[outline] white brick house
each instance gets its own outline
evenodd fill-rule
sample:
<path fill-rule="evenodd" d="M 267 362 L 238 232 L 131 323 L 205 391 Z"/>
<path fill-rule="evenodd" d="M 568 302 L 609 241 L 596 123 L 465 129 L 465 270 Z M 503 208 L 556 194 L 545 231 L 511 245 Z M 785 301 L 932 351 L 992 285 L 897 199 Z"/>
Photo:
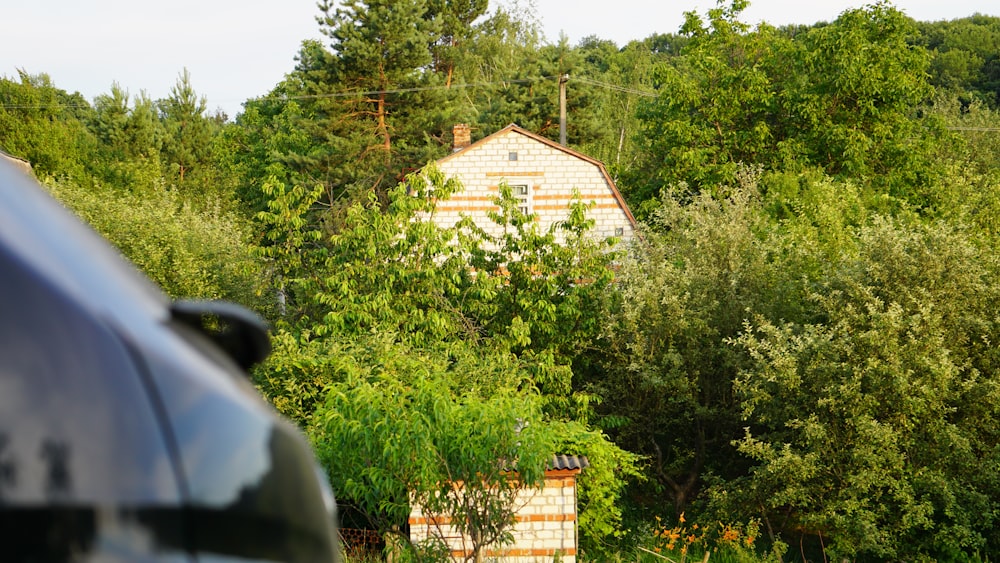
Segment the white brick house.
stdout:
<path fill-rule="evenodd" d="M 610 176 L 601 162 L 512 124 L 472 144 L 468 126 L 456 125 L 454 129 L 454 153 L 437 161 L 437 166 L 446 176 L 459 179 L 465 189 L 438 203 L 433 218 L 438 225 L 452 227 L 463 215 L 471 217 L 479 227 L 495 235 L 499 229 L 488 217 L 488 212 L 498 208 L 492 201 L 499 196 L 499 185 L 504 182 L 512 188 L 514 196 L 523 202 L 522 210 L 535 214 L 539 229 L 544 233 L 555 223 L 566 220 L 575 189 L 583 203 L 592 204 L 587 216 L 596 222 L 591 234 L 596 238 L 617 237 L 623 241 L 630 241 L 636 234 L 636 221 Z"/>

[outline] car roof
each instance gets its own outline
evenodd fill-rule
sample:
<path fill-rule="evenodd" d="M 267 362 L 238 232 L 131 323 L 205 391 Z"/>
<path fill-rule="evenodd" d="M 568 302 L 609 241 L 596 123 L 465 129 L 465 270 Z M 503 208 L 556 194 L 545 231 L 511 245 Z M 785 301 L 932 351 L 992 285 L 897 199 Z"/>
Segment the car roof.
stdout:
<path fill-rule="evenodd" d="M 92 313 L 123 326 L 137 328 L 150 322 L 160 322 L 169 317 L 169 298 L 143 275 L 112 246 L 46 192 L 34 178 L 5 159 L 0 159 L 0 244 L 24 263 L 49 279 L 62 290 L 90 309 Z"/>

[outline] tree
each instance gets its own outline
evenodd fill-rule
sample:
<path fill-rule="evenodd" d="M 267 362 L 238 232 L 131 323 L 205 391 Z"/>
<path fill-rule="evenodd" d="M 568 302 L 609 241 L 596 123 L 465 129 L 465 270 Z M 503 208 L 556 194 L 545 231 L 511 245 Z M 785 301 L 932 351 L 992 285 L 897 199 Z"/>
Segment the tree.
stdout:
<path fill-rule="evenodd" d="M 582 79 L 601 81 L 606 86 L 593 92 L 595 99 L 590 110 L 601 123 L 600 128 L 607 133 L 580 144 L 582 152 L 603 161 L 616 182 L 629 179 L 633 168 L 640 160 L 640 148 L 636 140 L 640 125 L 637 114 L 639 102 L 653 91 L 652 68 L 658 56 L 647 41 L 633 41 L 619 50 L 613 42 L 600 40 L 596 38 L 585 38 L 577 48 L 585 56 L 586 66 L 583 72 L 576 70 L 576 76 L 582 75 Z M 577 82 L 573 81 L 569 87 L 576 88 Z M 642 196 L 632 191 L 629 196 Z"/>
<path fill-rule="evenodd" d="M 100 142 L 105 170 L 102 176 L 108 182 L 125 191 L 140 192 L 153 190 L 163 180 L 159 157 L 164 135 L 164 131 L 153 102 L 147 95 L 141 94 L 130 105 L 130 94 L 114 82 L 109 94 L 100 95 L 94 99 L 95 117 L 91 126 Z"/>
<path fill-rule="evenodd" d="M 38 177 L 55 177 L 66 176 L 85 184 L 91 183 L 91 165 L 97 162 L 97 141 L 87 127 L 93 113 L 92 108 L 79 93 L 70 94 L 54 86 L 49 76 L 44 74 L 34 75 L 18 70 L 19 82 L 0 77 L 0 146 L 6 151 L 29 161 Z"/>
<path fill-rule="evenodd" d="M 650 460 L 646 469 L 649 485 L 634 492 L 642 498 L 638 503 L 675 516 L 692 507 L 709 479 L 738 477 L 745 467 L 730 442 L 742 429 L 732 383 L 744 361 L 739 351 L 725 345 L 724 340 L 738 335 L 748 310 L 779 317 L 793 314 L 796 301 L 792 283 L 800 270 L 767 260 L 775 245 L 768 242 L 756 174 L 746 170 L 728 198 L 720 201 L 702 193 L 685 206 L 676 198 L 666 197 L 652 218 L 652 228 L 622 266 L 616 283 L 621 295 L 621 304 L 604 326 L 607 344 L 602 371 L 587 379 L 584 387 L 599 398 L 598 420 L 617 444 Z"/>
<path fill-rule="evenodd" d="M 352 375 L 331 387 L 325 404 L 314 415 L 317 427 L 312 436 L 321 460 L 327 468 L 335 488 L 382 533 L 399 532 L 413 505 L 420 506 L 427 517 L 445 517 L 470 540 L 468 561 L 482 561 L 485 548 L 509 542 L 520 491 L 542 485 L 546 464 L 555 451 L 554 433 L 542 417 L 532 394 L 512 388 L 488 395 L 464 388 L 466 362 L 453 367 L 441 356 L 375 340 L 374 349 L 356 350 Z M 444 547 L 434 543 L 411 547 L 416 551 L 436 551 Z M 479 357 L 483 362 L 496 362 L 488 356 Z"/>
<path fill-rule="evenodd" d="M 769 171 L 797 171 L 819 166 L 832 176 L 858 180 L 909 205 L 927 206 L 936 176 L 931 162 L 941 131 L 936 121 L 919 119 L 916 109 L 932 92 L 926 79 L 927 53 L 910 43 L 916 33 L 912 20 L 885 2 L 844 12 L 834 23 L 793 34 L 781 33 L 764 23 L 751 30 L 737 18 L 747 3 L 735 0 L 730 6 L 709 10 L 709 27 L 691 12 L 682 31 L 692 37 L 681 55 L 661 65 L 656 73 L 660 95 L 641 112 L 650 159 L 646 171 L 654 180 L 639 189 L 652 198 L 660 188 L 672 189 L 683 181 L 689 191 L 711 190 L 732 183 L 739 163 L 758 165 Z"/>
<path fill-rule="evenodd" d="M 735 386 L 747 428 L 738 448 L 755 462 L 747 478 L 729 484 L 730 494 L 745 506 L 755 506 L 790 538 L 803 536 L 835 557 L 920 558 L 951 559 L 996 549 L 997 485 L 995 474 L 1000 449 L 995 418 L 999 406 L 993 345 L 998 327 L 990 308 L 999 287 L 993 282 L 998 258 L 991 248 L 981 248 L 960 229 L 941 224 L 923 225 L 883 219 L 861 229 L 857 257 L 834 269 L 827 280 L 810 288 L 807 301 L 814 309 L 812 323 L 774 322 L 755 316 L 735 343 L 749 352 L 754 362 L 739 376 Z"/>
<path fill-rule="evenodd" d="M 455 70 L 475 32 L 473 24 L 476 20 L 485 15 L 488 7 L 488 0 L 429 0 L 427 18 L 439 21 L 440 36 L 431 47 L 435 71 L 445 75 L 445 87 L 451 87 Z"/>
<path fill-rule="evenodd" d="M 993 108 L 1000 102 L 996 71 L 998 58 L 996 54 L 1000 46 L 1000 18 L 983 15 L 976 15 L 967 18 L 935 22 L 922 22 L 918 24 L 920 32 L 919 43 L 927 49 L 931 56 L 930 75 L 931 84 L 963 96 L 967 102 L 975 98 Z"/>
<path fill-rule="evenodd" d="M 381 145 L 387 155 L 391 151 L 393 134 L 389 116 L 388 90 L 406 86 L 413 75 L 421 68 L 431 64 L 431 55 L 426 36 L 437 33 L 437 23 L 424 18 L 426 7 L 422 0 L 410 0 L 403 2 L 387 2 L 380 0 L 350 0 L 335 10 L 332 3 L 326 2 L 319 5 L 325 16 L 319 19 L 325 32 L 333 41 L 332 46 L 337 58 L 338 79 L 341 84 L 358 92 L 356 112 L 372 123 L 375 134 L 381 139 Z"/>
<path fill-rule="evenodd" d="M 206 167 L 211 157 L 211 144 L 216 127 L 206 114 L 207 103 L 205 98 L 197 95 L 192 87 L 190 73 L 185 68 L 172 88 L 170 97 L 157 102 L 166 134 L 163 146 L 163 154 L 164 164 L 170 167 L 170 175 L 177 180 L 179 186 L 184 187 L 193 182 L 191 176 L 200 172 L 202 167 Z"/>
<path fill-rule="evenodd" d="M 260 267 L 251 255 L 249 230 L 246 222 L 238 216 L 216 209 L 203 210 L 188 203 L 176 192 L 160 190 L 137 192 L 124 191 L 115 186 L 80 186 L 68 181 L 49 182 L 53 194 L 102 235 L 173 298 L 224 299 L 259 308 L 262 304 L 256 296 L 259 289 Z"/>
<path fill-rule="evenodd" d="M 930 97 L 931 88 L 927 81 L 928 54 L 911 43 L 916 34 L 914 22 L 887 3 L 878 3 L 865 8 L 845 11 L 832 25 L 814 28 L 802 37 L 807 54 L 804 61 L 809 83 L 804 89 L 787 92 L 786 111 L 793 115 L 792 126 L 798 126 L 802 132 L 795 144 L 809 162 L 821 166 L 830 174 L 863 179 L 873 182 L 877 188 L 917 205 L 925 203 L 923 190 L 933 183 L 934 172 L 930 164 L 934 137 L 938 131 L 932 123 L 917 120 L 915 108 Z"/>
<path fill-rule="evenodd" d="M 653 70 L 659 96 L 640 110 L 647 147 L 652 160 L 649 165 L 659 181 L 643 189 L 643 199 L 657 196 L 658 186 L 669 186 L 683 180 L 694 191 L 733 182 L 739 163 L 771 165 L 777 152 L 777 96 L 774 71 L 778 55 L 787 49 L 788 40 L 764 23 L 752 31 L 737 18 L 747 3 L 739 0 L 709 11 L 709 27 L 693 12 L 687 13 L 682 33 L 691 38 L 680 56 L 662 62 Z"/>
<path fill-rule="evenodd" d="M 444 154 L 445 136 L 455 121 L 452 115 L 454 93 L 443 87 L 447 78 L 433 70 L 432 46 L 440 40 L 442 20 L 421 0 L 398 2 L 383 0 L 349 1 L 335 11 L 333 3 L 326 2 L 319 4 L 324 15 L 319 18 L 322 31 L 332 39 L 331 71 L 334 82 L 328 85 L 337 91 L 334 130 L 347 143 L 341 152 L 347 159 L 343 167 L 345 174 L 340 188 L 352 194 L 351 200 L 365 199 L 361 195 L 373 189 L 384 201 L 386 193 L 407 173 Z"/>

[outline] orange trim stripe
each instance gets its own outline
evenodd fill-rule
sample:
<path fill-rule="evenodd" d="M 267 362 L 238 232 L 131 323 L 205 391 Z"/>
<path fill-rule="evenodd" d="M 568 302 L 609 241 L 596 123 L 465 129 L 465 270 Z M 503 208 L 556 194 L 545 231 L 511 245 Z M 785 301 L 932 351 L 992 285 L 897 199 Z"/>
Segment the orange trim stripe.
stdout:
<path fill-rule="evenodd" d="M 484 554 L 488 557 L 553 557 L 558 554 L 564 556 L 576 556 L 577 552 L 576 548 L 545 548 L 541 549 L 517 549 L 495 550 L 484 550 Z M 461 558 L 466 558 L 472 555 L 472 551 L 460 550 L 453 550 L 451 553 L 452 557 Z"/>
<path fill-rule="evenodd" d="M 454 195 L 447 199 L 438 200 L 434 200 L 439 203 L 443 203 L 455 201 L 484 201 L 491 202 L 499 196 L 496 195 Z"/>
<path fill-rule="evenodd" d="M 542 171 L 528 171 L 522 172 L 513 171 L 509 172 L 487 172 L 485 177 L 542 177 L 546 174 Z"/>
<path fill-rule="evenodd" d="M 581 473 L 581 469 L 570 469 L 556 470 L 546 470 L 545 475 L 545 486 L 548 487 L 558 486 L 565 487 L 570 487 L 575 485 L 575 476 Z"/>
<path fill-rule="evenodd" d="M 566 514 L 541 514 L 519 515 L 515 515 L 515 522 L 520 523 L 551 522 L 573 522 L 577 520 L 577 515 L 572 513 Z M 417 516 L 419 517 L 409 517 L 408 522 L 411 526 L 418 525 L 447 525 L 451 523 L 452 518 L 447 516 L 435 517 L 429 517 Z"/>
<path fill-rule="evenodd" d="M 532 207 L 536 210 L 566 210 L 570 207 L 568 203 L 563 205 L 554 205 L 550 204 L 546 205 L 536 205 Z M 608 204 L 597 204 L 590 208 L 592 209 L 620 209 L 620 206 L 616 203 L 612 203 Z"/>
<path fill-rule="evenodd" d="M 568 202 L 573 201 L 573 194 L 561 193 L 563 194 L 539 194 L 533 196 L 535 200 L 564 200 Z M 604 194 L 598 194 L 586 196 L 581 195 L 580 200 L 586 203 L 591 200 L 609 199 L 614 200 L 614 195 L 610 193 L 606 193 Z"/>
<path fill-rule="evenodd" d="M 493 205 L 489 206 L 438 206 L 436 209 L 437 212 L 466 212 L 489 211 L 499 211 L 500 207 Z"/>

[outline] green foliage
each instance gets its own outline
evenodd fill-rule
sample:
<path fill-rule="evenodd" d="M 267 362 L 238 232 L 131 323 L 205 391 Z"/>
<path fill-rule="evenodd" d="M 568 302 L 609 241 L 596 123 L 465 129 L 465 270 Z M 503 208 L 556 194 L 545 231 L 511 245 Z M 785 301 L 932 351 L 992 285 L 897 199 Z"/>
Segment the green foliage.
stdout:
<path fill-rule="evenodd" d="M 644 136 L 649 139 L 649 152 L 653 159 L 651 172 L 667 184 L 683 180 L 693 189 L 732 182 L 738 163 L 763 163 L 776 156 L 777 96 L 781 58 L 787 55 L 789 41 L 765 24 L 751 32 L 738 19 L 743 4 L 736 2 L 732 6 L 715 8 L 709 13 L 710 27 L 706 27 L 698 15 L 690 12 L 682 32 L 691 37 L 682 55 L 660 63 L 653 71 L 660 95 L 641 110 Z M 645 192 L 644 198 L 655 197 L 655 193 Z"/>
<path fill-rule="evenodd" d="M 638 468 L 642 460 L 640 456 L 622 449 L 614 443 L 601 431 L 588 429 L 587 425 L 577 421 L 567 421 L 554 426 L 558 446 L 557 451 L 574 453 L 586 456 L 591 465 L 578 476 L 578 493 L 577 504 L 579 528 L 581 532 L 580 549 L 594 560 L 605 559 L 615 552 L 619 541 L 627 536 L 629 531 L 622 529 L 622 524 L 627 483 L 644 479 Z"/>
<path fill-rule="evenodd" d="M 540 234 L 531 218 L 520 214 L 508 188 L 498 203 L 501 210 L 495 217 L 507 233 L 493 240 L 474 227 L 471 221 L 446 230 L 427 220 L 434 211 L 432 196 L 445 197 L 459 187 L 431 166 L 393 191 L 385 209 L 373 199 L 367 205 L 355 204 L 348 210 L 343 227 L 321 243 L 309 209 L 319 192 L 265 183 L 272 200 L 258 218 L 267 228 L 268 245 L 258 251 L 275 265 L 295 305 L 275 334 L 275 353 L 256 374 L 257 383 L 277 408 L 310 429 L 348 408 L 378 409 L 379 416 L 400 418 L 385 425 L 406 424 L 411 414 L 392 401 L 409 394 L 435 391 L 437 397 L 471 413 L 497 409 L 499 418 L 530 404 L 536 427 L 552 433 L 545 443 L 550 456 L 558 445 L 600 461 L 602 466 L 581 480 L 581 496 L 588 503 L 580 515 L 581 534 L 598 547 L 600 538 L 614 533 L 622 512 L 617 506 L 625 478 L 634 474 L 636 459 L 571 417 L 585 420 L 589 397 L 573 393 L 573 360 L 597 337 L 612 275 L 608 243 L 590 241 L 584 204 L 576 204 L 563 228 Z M 385 530 L 398 523 L 405 497 L 399 491 L 415 490 L 409 478 L 394 470 L 371 478 L 399 480 L 371 489 L 363 499 L 346 495 Z M 355 406 L 323 406 L 323 400 L 351 401 L 361 380 L 372 382 L 372 393 L 386 393 L 385 376 L 401 386 L 395 395 L 370 395 Z M 503 464 L 494 450 L 464 452 L 484 476 Z M 321 449 L 339 429 L 333 423 L 312 433 Z M 440 433 L 435 441 L 469 442 L 465 448 L 476 448 L 474 436 Z M 361 449 L 344 449 L 344 441 L 329 455 L 362 456 Z M 373 451 L 400 456 L 384 443 Z M 450 505 L 448 512 L 473 510 L 469 506 Z M 481 416 L 456 412 L 447 416 Z M 483 538 L 500 538 L 492 531 Z"/>
<path fill-rule="evenodd" d="M 636 140 L 640 125 L 637 111 L 644 94 L 653 90 L 652 66 L 663 55 L 657 52 L 657 46 L 651 47 L 652 39 L 641 42 L 635 40 L 619 50 L 612 42 L 591 37 L 583 40 L 577 47 L 585 59 L 580 69 L 574 69 L 569 87 L 574 93 L 582 81 L 595 80 L 613 87 L 593 88 L 589 94 L 593 99 L 589 108 L 578 108 L 593 113 L 590 119 L 598 123 L 594 126 L 604 134 L 591 133 L 590 138 L 578 139 L 575 135 L 569 139 L 585 153 L 604 162 L 612 176 L 618 182 L 621 177 L 631 184 L 628 174 L 642 157 L 641 146 Z M 569 111 L 578 107 L 568 108 L 569 121 L 576 121 L 577 117 Z M 581 75 L 584 80 L 578 81 L 572 79 Z"/>
<path fill-rule="evenodd" d="M 474 551 L 509 540 L 509 529 L 518 508 L 517 492 L 541 484 L 555 445 L 550 427 L 541 419 L 536 396 L 511 389 L 487 397 L 456 385 L 465 378 L 438 356 L 375 338 L 376 354 L 360 349 L 355 354 L 354 372 L 330 387 L 326 403 L 315 413 L 313 438 L 321 460 L 329 471 L 335 488 L 359 509 L 382 533 L 405 523 L 413 504 L 423 508 L 425 515 L 447 515 L 458 529 L 469 535 Z"/>
<path fill-rule="evenodd" d="M 107 184 L 135 193 L 146 193 L 158 189 L 161 183 L 161 150 L 165 134 L 164 128 L 158 117 L 158 112 L 153 101 L 143 94 L 137 97 L 130 106 L 130 95 L 117 84 L 113 84 L 110 94 L 97 96 L 94 102 L 95 117 L 91 126 L 100 141 L 103 154 L 103 168 L 96 166 L 100 175 Z"/>
<path fill-rule="evenodd" d="M 754 172 L 746 170 L 741 184 L 732 188 L 730 198 L 718 201 L 703 193 L 685 207 L 675 199 L 665 198 L 654 217 L 655 225 L 632 256 L 622 264 L 619 286 L 623 304 L 604 327 L 609 344 L 603 371 L 587 381 L 587 388 L 602 399 L 597 408 L 615 444 L 649 457 L 648 484 L 640 492 L 651 504 L 666 503 L 679 514 L 697 497 L 706 476 L 735 477 L 745 469 L 729 442 L 742 428 L 731 384 L 744 360 L 739 351 L 722 343 L 740 332 L 747 311 L 757 311 L 778 317 L 795 315 L 798 269 L 791 269 L 795 254 L 789 251 L 787 262 L 775 261 L 776 246 L 770 239 Z"/>
<path fill-rule="evenodd" d="M 422 0 L 391 1 L 383 0 L 352 0 L 335 8 L 332 2 L 321 2 L 321 31 L 331 38 L 332 55 L 325 60 L 329 72 L 316 86 L 323 94 L 333 90 L 335 97 L 323 103 L 326 135 L 335 135 L 327 142 L 336 146 L 344 162 L 337 167 L 341 180 L 338 191 L 345 189 L 350 201 L 364 201 L 366 192 L 374 191 L 381 197 L 406 174 L 427 162 L 444 155 L 444 135 L 455 121 L 454 92 L 442 86 L 450 80 L 452 65 L 443 61 L 438 69 L 433 68 L 432 50 L 440 57 L 452 58 L 442 50 L 442 25 L 447 25 L 449 37 L 468 34 L 464 22 L 471 14 L 461 15 L 435 3 L 431 8 Z M 468 6 L 474 16 L 475 6 Z"/>
<path fill-rule="evenodd" d="M 935 173 L 930 163 L 939 130 L 933 122 L 920 122 L 914 109 L 932 93 L 926 80 L 927 52 L 909 43 L 915 35 L 914 23 L 885 2 L 844 12 L 835 22 L 793 35 L 782 33 L 764 23 L 751 30 L 737 19 L 745 3 L 735 1 L 731 7 L 710 10 L 708 27 L 692 12 L 683 30 L 692 37 L 681 56 L 661 62 L 656 74 L 660 95 L 641 111 L 649 153 L 646 174 L 655 178 L 635 196 L 647 200 L 661 187 L 672 187 L 683 181 L 691 191 L 710 190 L 734 182 L 739 163 L 759 165 L 768 170 L 802 170 L 817 166 L 833 176 L 856 179 L 882 192 L 919 206 L 925 205 Z"/>
<path fill-rule="evenodd" d="M 918 24 L 920 30 L 919 43 L 927 49 L 932 57 L 930 69 L 931 84 L 950 93 L 958 93 L 985 103 L 994 108 L 1000 103 L 1000 58 L 997 54 L 1000 50 L 1000 18 L 983 15 L 975 15 L 970 17 L 948 21 L 926 22 Z"/>
<path fill-rule="evenodd" d="M 928 59 L 926 51 L 909 44 L 915 33 L 913 22 L 889 4 L 877 3 L 864 9 L 847 10 L 832 25 L 814 29 L 803 37 L 808 54 L 804 57 L 810 83 L 788 109 L 796 116 L 795 124 L 805 128 L 801 142 L 810 162 L 823 166 L 831 174 L 872 180 L 877 185 L 884 185 L 897 195 L 918 200 L 920 195 L 912 190 L 926 185 L 928 147 L 921 141 L 927 136 L 921 123 L 914 119 L 914 108 L 928 97 L 931 91 L 926 78 Z"/>
<path fill-rule="evenodd" d="M 721 561 L 725 563 L 751 563 L 769 561 L 781 561 L 787 546 L 779 543 L 771 547 L 770 551 L 761 554 L 759 547 L 762 532 L 760 520 L 751 519 L 745 523 L 688 523 L 682 512 L 675 525 L 667 525 L 658 516 L 652 530 L 648 548 L 640 548 L 640 555 L 647 554 L 660 558 L 670 556 L 676 557 L 681 560 L 696 560 L 709 557 L 714 561 Z M 655 559 L 640 557 L 640 560 L 650 561 Z"/>
<path fill-rule="evenodd" d="M 998 327 L 988 304 L 995 302 L 998 287 L 992 281 L 997 263 L 995 253 L 975 247 L 962 232 L 943 225 L 910 225 L 897 221 L 879 221 L 859 232 L 859 256 L 832 271 L 829 279 L 807 296 L 817 313 L 817 323 L 772 323 L 756 317 L 736 341 L 750 353 L 755 363 L 739 377 L 736 386 L 749 427 L 738 447 L 757 462 L 747 481 L 749 492 L 770 515 L 780 512 L 790 516 L 788 527 L 806 534 L 829 537 L 828 549 L 835 556 L 909 557 L 988 548 L 987 532 L 994 527 L 996 490 L 997 438 L 994 417 L 999 405 L 992 344 Z"/>
<path fill-rule="evenodd" d="M 136 194 L 118 193 L 106 188 L 83 188 L 66 180 L 48 184 L 53 194 L 107 239 L 169 295 L 177 298 L 226 299 L 252 306 L 257 304 L 256 294 L 260 268 L 251 255 L 247 226 L 240 218 L 219 210 L 196 209 L 172 192 L 161 190 Z"/>
<path fill-rule="evenodd" d="M 87 163 L 96 160 L 97 141 L 86 126 L 93 113 L 89 105 L 79 94 L 69 94 L 53 85 L 47 74 L 32 75 L 19 70 L 19 82 L 4 77 L 0 78 L 0 148 L 11 154 L 28 160 L 39 177 L 68 177 L 79 183 L 89 183 L 89 169 Z"/>
<path fill-rule="evenodd" d="M 159 101 L 158 106 L 162 120 L 164 135 L 162 157 L 169 183 L 184 191 L 189 198 L 202 196 L 210 190 L 217 194 L 220 187 L 225 187 L 213 173 L 211 166 L 213 151 L 212 142 L 220 127 L 219 119 L 213 120 L 206 114 L 207 104 L 206 99 L 197 95 L 192 86 L 189 72 L 184 68 L 171 92 L 170 97 Z"/>

